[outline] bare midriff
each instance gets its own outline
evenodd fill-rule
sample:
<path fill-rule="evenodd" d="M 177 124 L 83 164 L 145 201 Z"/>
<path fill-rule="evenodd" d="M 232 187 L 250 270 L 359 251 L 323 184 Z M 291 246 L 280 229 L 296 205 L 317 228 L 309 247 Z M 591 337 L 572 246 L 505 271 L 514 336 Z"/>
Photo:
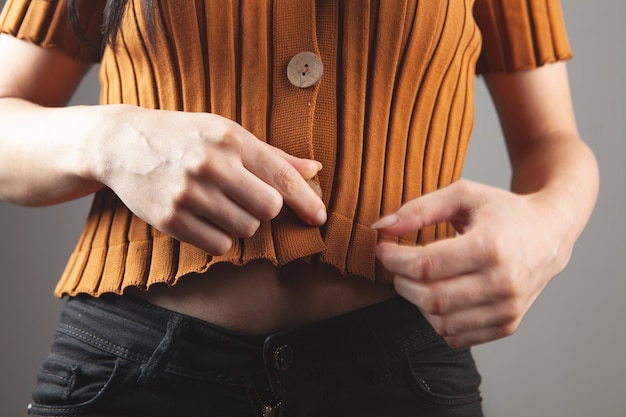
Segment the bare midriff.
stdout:
<path fill-rule="evenodd" d="M 232 330 L 254 334 L 267 334 L 308 324 L 350 312 L 391 298 L 397 295 L 391 285 L 376 283 L 357 277 L 344 276 L 332 267 L 324 265 L 314 266 L 298 260 L 286 266 L 279 268 L 266 261 L 254 261 L 242 267 L 229 264 L 218 264 L 204 274 L 184 277 L 175 286 L 159 285 L 152 286 L 148 291 L 131 290 L 126 292 L 159 306 L 195 317 Z"/>

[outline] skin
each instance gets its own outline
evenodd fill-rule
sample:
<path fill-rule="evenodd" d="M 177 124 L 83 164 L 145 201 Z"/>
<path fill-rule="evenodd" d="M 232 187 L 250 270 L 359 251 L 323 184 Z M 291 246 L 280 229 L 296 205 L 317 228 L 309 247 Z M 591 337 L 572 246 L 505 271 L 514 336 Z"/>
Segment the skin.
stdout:
<path fill-rule="evenodd" d="M 394 287 L 373 286 L 363 280 L 342 278 L 325 268 L 318 269 L 296 262 L 284 271 L 260 261 L 238 269 L 227 265 L 209 270 L 210 279 L 187 280 L 173 287 L 155 287 L 140 295 L 157 304 L 242 331 L 266 333 L 323 319 L 386 299 L 398 293 L 418 306 L 433 326 L 451 346 L 472 346 L 512 334 L 545 285 L 565 267 L 573 246 L 588 219 L 597 196 L 598 170 L 594 156 L 578 135 L 573 114 L 565 65 L 560 63 L 521 73 L 489 75 L 485 78 L 499 113 L 513 169 L 511 192 L 463 181 L 416 199 L 372 225 L 382 233 L 395 236 L 441 221 L 452 221 L 461 237 L 421 246 L 403 246 L 386 242 L 378 244 L 377 256 L 395 276 Z M 258 140 L 238 124 L 216 115 L 150 110 L 124 105 L 64 107 L 89 66 L 52 49 L 44 49 L 0 34 L 0 158 L 0 199 L 20 205 L 49 205 L 81 197 L 108 185 L 136 215 L 160 230 L 218 256 L 230 248 L 232 236 L 250 237 L 262 221 L 274 218 L 285 203 L 311 225 L 322 225 L 327 218 L 323 203 L 306 182 L 322 167 L 315 161 L 295 158 Z"/>

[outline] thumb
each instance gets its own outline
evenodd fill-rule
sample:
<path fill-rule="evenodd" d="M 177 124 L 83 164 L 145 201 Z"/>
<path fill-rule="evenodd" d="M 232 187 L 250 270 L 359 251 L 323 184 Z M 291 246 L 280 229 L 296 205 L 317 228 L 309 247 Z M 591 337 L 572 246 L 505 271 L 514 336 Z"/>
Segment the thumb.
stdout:
<path fill-rule="evenodd" d="M 460 181 L 453 184 L 409 201 L 394 213 L 383 217 L 371 225 L 372 228 L 390 235 L 396 236 L 417 231 L 423 227 L 448 221 L 457 222 L 465 220 L 477 203 L 469 190 L 470 186 L 467 181 Z"/>

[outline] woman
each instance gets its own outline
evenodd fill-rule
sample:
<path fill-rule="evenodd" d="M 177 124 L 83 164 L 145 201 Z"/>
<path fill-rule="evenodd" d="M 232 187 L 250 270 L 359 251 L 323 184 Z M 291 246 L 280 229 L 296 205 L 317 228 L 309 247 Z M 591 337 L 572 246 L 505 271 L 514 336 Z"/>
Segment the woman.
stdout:
<path fill-rule="evenodd" d="M 387 3 L 277 0 L 272 2 L 216 1 L 9 1 L 0 19 L 0 118 L 0 199 L 23 205 L 54 204 L 96 192 L 93 205 L 77 248 L 56 288 L 56 296 L 68 298 L 50 355 L 41 366 L 30 415 L 190 415 L 330 415 L 481 416 L 478 375 L 468 347 L 512 334 L 542 289 L 562 270 L 591 212 L 597 193 L 597 169 L 594 157 L 577 133 L 563 60 L 571 57 L 558 2 L 487 0 L 446 2 L 429 0 Z M 473 82 L 476 71 L 484 75 L 500 116 L 513 169 L 511 192 L 459 180 L 473 119 Z M 101 106 L 65 107 L 76 86 L 93 61 L 100 61 Z"/>

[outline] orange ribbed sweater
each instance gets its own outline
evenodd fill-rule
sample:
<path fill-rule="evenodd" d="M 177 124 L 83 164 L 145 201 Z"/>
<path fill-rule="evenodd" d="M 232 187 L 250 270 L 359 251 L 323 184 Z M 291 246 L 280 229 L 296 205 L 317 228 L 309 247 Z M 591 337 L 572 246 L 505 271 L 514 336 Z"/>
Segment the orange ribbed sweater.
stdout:
<path fill-rule="evenodd" d="M 273 222 L 264 223 L 252 239 L 237 239 L 227 255 L 214 258 L 191 245 L 176 241 L 133 216 L 109 188 L 98 192 L 77 246 L 56 289 L 56 294 L 121 292 L 130 285 L 145 288 L 155 283 L 173 284 L 184 275 L 204 272 L 217 262 L 241 264 L 264 258 L 279 266 L 299 258 L 333 265 L 345 274 L 361 276 L 371 280 L 389 281 L 389 276 L 375 259 L 374 247 L 380 237 L 368 226 L 382 214 L 394 211 L 406 201 L 447 185 L 459 178 L 474 121 L 473 85 L 477 68 L 479 72 L 520 70 L 571 57 L 558 0 L 358 0 L 284 0 L 262 1 L 220 0 L 159 0 L 154 14 L 157 30 L 150 40 L 138 0 L 131 0 L 122 24 L 116 50 L 106 47 L 103 54 L 78 40 L 69 26 L 62 0 L 9 0 L 0 18 L 0 30 L 46 47 L 59 47 L 75 58 L 100 60 L 101 102 L 134 104 L 145 107 L 194 112 L 213 112 L 237 121 L 259 138 L 296 156 L 318 159 L 325 167 L 318 175 L 330 217 L 322 228 L 308 227 L 286 208 Z M 291 85 L 286 76 L 287 62 L 302 50 L 317 53 L 324 65 L 324 74 L 318 85 L 304 90 Z M 88 38 L 97 45 L 102 42 L 98 35 L 104 0 L 79 0 L 80 17 Z M 404 243 L 421 244 L 456 235 L 452 226 L 443 223 L 400 238 Z"/>

